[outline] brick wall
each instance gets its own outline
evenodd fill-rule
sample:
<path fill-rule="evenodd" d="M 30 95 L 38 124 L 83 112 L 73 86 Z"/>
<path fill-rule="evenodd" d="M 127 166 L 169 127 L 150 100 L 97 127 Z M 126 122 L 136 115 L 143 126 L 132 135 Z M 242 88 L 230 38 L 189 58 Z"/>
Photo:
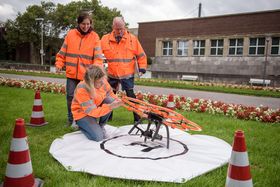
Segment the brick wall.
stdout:
<path fill-rule="evenodd" d="M 139 23 L 139 39 L 148 57 L 155 57 L 151 69 L 153 77 L 160 78 L 179 79 L 183 75 L 198 75 L 200 81 L 210 81 L 238 83 L 248 84 L 250 78 L 262 78 L 264 69 L 264 65 L 266 53 L 261 55 L 249 55 L 250 38 L 264 38 L 269 41 L 264 47 L 268 49 L 267 54 L 267 63 L 266 78 L 272 80 L 272 84 L 280 87 L 280 55 L 270 55 L 272 37 L 280 37 L 280 10 L 270 11 L 219 16 L 178 20 Z M 229 40 L 235 38 L 243 38 L 243 55 L 229 55 Z M 223 39 L 223 54 L 215 56 L 210 54 L 211 46 L 211 40 Z M 193 53 L 193 42 L 196 40 L 205 40 L 205 54 L 201 56 L 195 56 Z M 184 40 L 188 41 L 188 56 L 177 56 L 177 40 Z M 173 54 L 170 56 L 163 56 L 163 41 L 170 41 L 173 45 Z"/>
<path fill-rule="evenodd" d="M 218 16 L 197 18 L 177 20 L 162 21 L 154 22 L 145 22 L 139 23 L 138 37 L 147 55 L 151 57 L 155 57 L 156 42 L 156 38 L 161 37 L 171 37 L 169 38 L 178 37 L 206 37 L 210 35 L 220 36 L 233 35 L 246 35 L 268 33 L 276 33 L 280 31 L 280 10 L 270 11 L 238 14 Z"/>

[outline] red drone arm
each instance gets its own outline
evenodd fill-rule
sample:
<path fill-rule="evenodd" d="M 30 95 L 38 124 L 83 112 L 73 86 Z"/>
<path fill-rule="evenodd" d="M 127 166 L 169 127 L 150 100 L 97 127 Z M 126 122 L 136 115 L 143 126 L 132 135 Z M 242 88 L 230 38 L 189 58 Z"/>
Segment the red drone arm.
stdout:
<path fill-rule="evenodd" d="M 200 126 L 193 122 L 187 119 L 182 115 L 170 109 L 155 105 L 148 103 L 138 99 L 132 98 L 123 95 L 122 100 L 124 104 L 123 105 L 127 110 L 132 111 L 136 113 L 143 118 L 148 118 L 148 113 L 153 113 L 158 115 L 162 117 L 163 119 L 162 123 L 173 128 L 184 130 L 201 131 L 202 129 Z"/>

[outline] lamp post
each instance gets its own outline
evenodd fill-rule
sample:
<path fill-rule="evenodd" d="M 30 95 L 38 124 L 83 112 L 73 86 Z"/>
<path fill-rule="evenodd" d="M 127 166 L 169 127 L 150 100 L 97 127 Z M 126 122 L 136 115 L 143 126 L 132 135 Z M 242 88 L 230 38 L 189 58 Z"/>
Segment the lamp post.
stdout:
<path fill-rule="evenodd" d="M 270 40 L 266 39 L 266 45 L 265 60 L 264 64 L 263 77 L 263 87 L 265 85 L 266 71 L 267 63 L 268 49 L 268 45 L 269 41 Z"/>
<path fill-rule="evenodd" d="M 44 54 L 43 43 L 43 31 L 44 23 L 43 25 L 44 19 L 45 18 L 37 18 L 34 20 L 41 22 L 42 22 L 41 25 L 41 47 L 40 51 L 41 59 L 41 65 L 43 65 L 43 58 Z"/>

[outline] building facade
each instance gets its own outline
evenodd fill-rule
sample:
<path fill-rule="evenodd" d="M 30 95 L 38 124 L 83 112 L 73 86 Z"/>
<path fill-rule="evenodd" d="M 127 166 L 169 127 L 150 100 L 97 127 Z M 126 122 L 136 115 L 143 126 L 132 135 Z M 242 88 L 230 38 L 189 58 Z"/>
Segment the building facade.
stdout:
<path fill-rule="evenodd" d="M 227 15 L 198 18 L 152 22 L 145 22 L 139 23 L 138 37 L 148 57 L 153 58 L 153 63 L 151 69 L 153 77 L 158 78 L 179 79 L 184 75 L 193 75 L 198 76 L 198 81 L 205 81 L 226 82 L 244 84 L 248 84 L 250 78 L 270 79 L 272 86 L 280 86 L 280 10 Z"/>

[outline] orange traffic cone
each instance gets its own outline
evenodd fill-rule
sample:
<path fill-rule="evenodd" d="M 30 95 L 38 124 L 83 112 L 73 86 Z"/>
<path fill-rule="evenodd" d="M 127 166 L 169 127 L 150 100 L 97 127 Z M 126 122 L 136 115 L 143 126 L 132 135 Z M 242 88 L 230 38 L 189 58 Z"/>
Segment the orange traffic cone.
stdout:
<path fill-rule="evenodd" d="M 171 93 L 168 97 L 167 107 L 166 105 L 166 107 L 172 110 L 176 109 L 175 108 L 174 97 Z"/>
<path fill-rule="evenodd" d="M 45 122 L 43 109 L 42 104 L 41 95 L 40 97 L 40 92 L 38 89 L 35 93 L 35 97 L 34 102 L 33 109 L 30 121 L 31 122 L 26 124 L 32 126 L 43 126 L 47 124 L 49 122 Z"/>
<path fill-rule="evenodd" d="M 43 181 L 39 179 L 34 179 L 31 160 L 29 150 L 27 138 L 23 119 L 16 119 L 16 122 L 13 134 L 13 136 L 10 149 L 8 161 L 7 165 L 5 178 L 3 183 L 3 187 L 26 187 L 41 186 L 43 183 Z"/>
<path fill-rule="evenodd" d="M 228 172 L 226 182 L 226 187 L 252 187 L 253 185 L 252 179 L 250 171 L 250 167 L 249 163 L 248 156 L 246 149 L 245 139 L 244 132 L 240 130 L 239 130 L 235 132 L 235 134 L 232 153 L 231 152 L 231 156 L 228 167 Z"/>

